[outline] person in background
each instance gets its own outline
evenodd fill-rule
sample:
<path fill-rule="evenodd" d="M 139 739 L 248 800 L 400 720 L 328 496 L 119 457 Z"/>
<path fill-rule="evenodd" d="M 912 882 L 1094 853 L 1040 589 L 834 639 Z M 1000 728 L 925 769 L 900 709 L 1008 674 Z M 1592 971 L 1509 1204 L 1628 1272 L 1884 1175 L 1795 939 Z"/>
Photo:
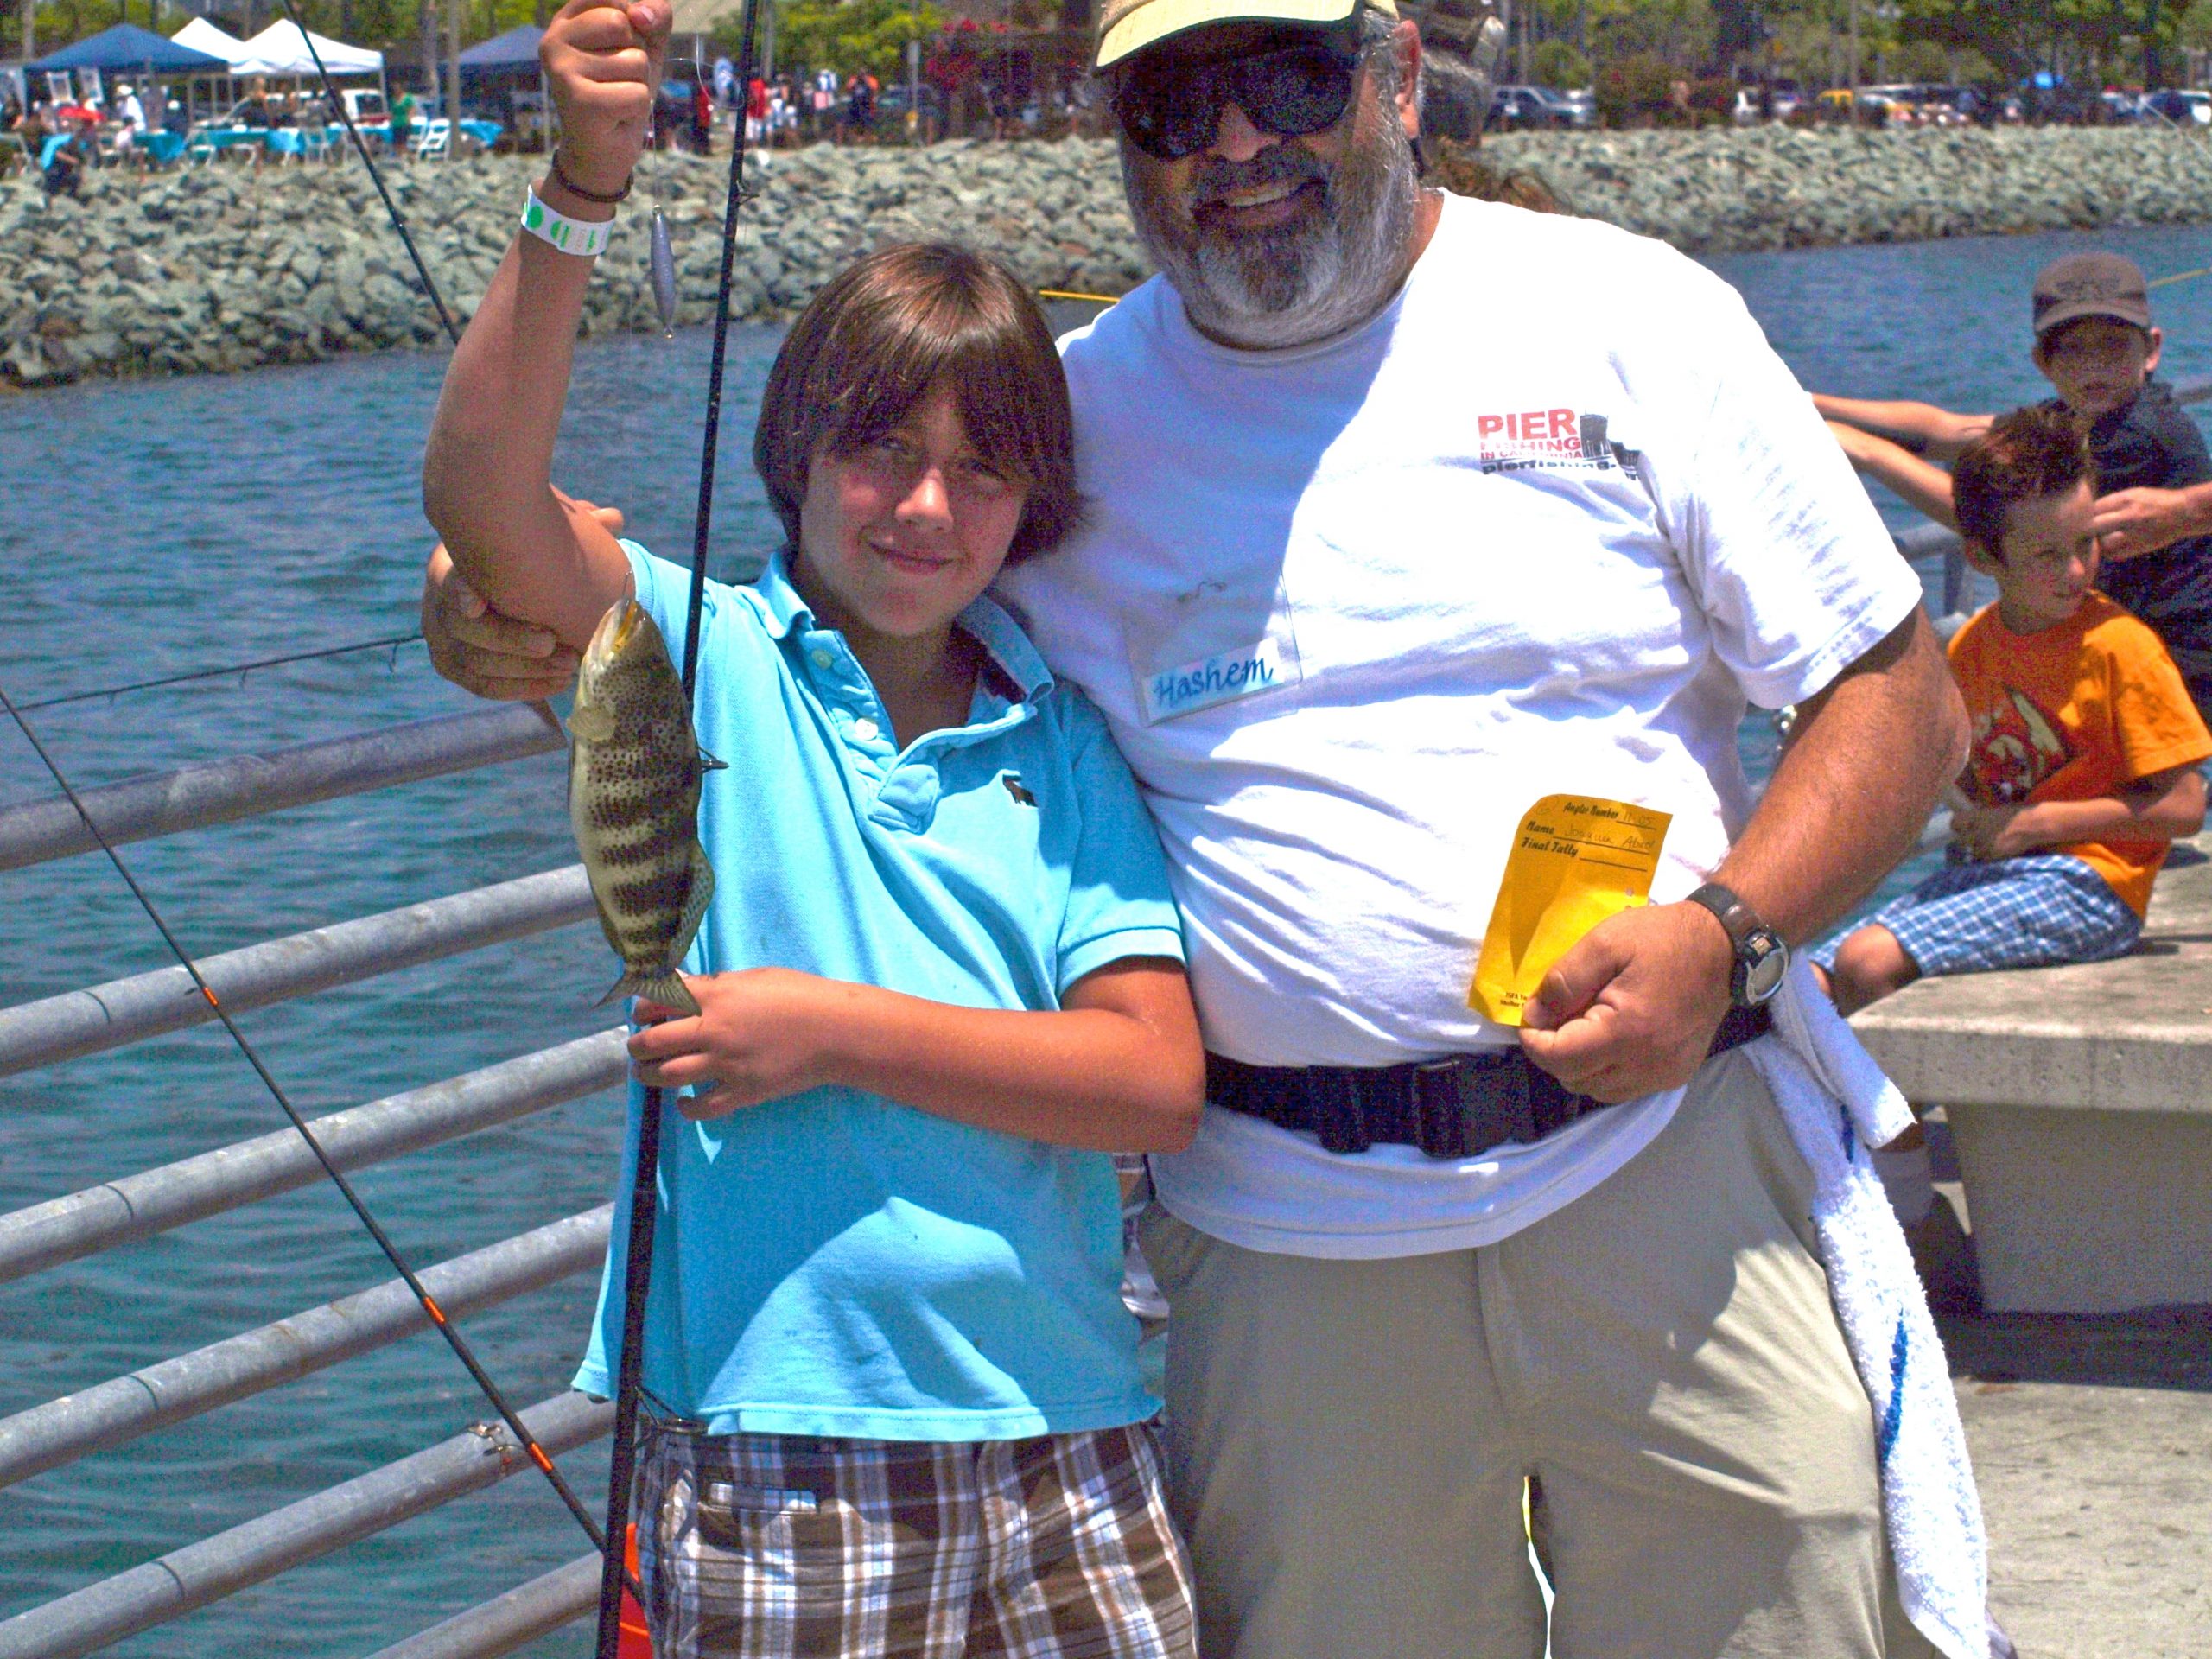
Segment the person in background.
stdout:
<path fill-rule="evenodd" d="M 714 112 L 714 102 L 707 85 L 703 81 L 694 84 L 689 120 L 690 145 L 696 154 L 711 155 Z"/>
<path fill-rule="evenodd" d="M 1948 652 L 1972 723 L 1973 738 L 1947 865 L 1814 958 L 1841 1011 L 1849 1014 L 1923 976 L 2104 960 L 2135 948 L 2155 877 L 2173 840 L 2197 833 L 2204 822 L 2205 784 L 2196 766 L 2212 755 L 2212 739 L 2166 647 L 2148 626 L 2097 590 L 2096 474 L 2081 426 L 2064 411 L 2039 406 L 1999 418 L 1962 454 L 1950 481 L 1967 558 L 1997 583 L 1999 597 L 1953 636 Z"/>
<path fill-rule="evenodd" d="M 119 153 L 130 150 L 147 130 L 148 122 L 142 99 L 130 83 L 120 83 L 116 88 L 116 98 L 111 111 L 117 124 L 111 140 L 111 147 Z"/>
<path fill-rule="evenodd" d="M 2032 360 L 2056 392 L 2043 407 L 2066 410 L 2086 423 L 2101 490 L 2095 519 L 2105 593 L 2153 627 L 2171 652 L 2200 711 L 2212 716 L 2212 456 L 2196 423 L 2155 375 L 2164 342 L 2151 313 L 2144 275 L 2131 261 L 2113 253 L 2066 255 L 2039 271 L 2031 291 Z M 1854 464 L 1937 521 L 1956 527 L 1950 476 L 1939 463 L 1954 460 L 1990 429 L 1993 416 L 1957 413 L 1921 402 L 1876 402 L 1816 395 L 1815 401 Z"/>
<path fill-rule="evenodd" d="M 391 149 L 393 154 L 404 157 L 409 154 L 416 104 L 412 92 L 402 87 L 392 99 L 389 111 Z"/>

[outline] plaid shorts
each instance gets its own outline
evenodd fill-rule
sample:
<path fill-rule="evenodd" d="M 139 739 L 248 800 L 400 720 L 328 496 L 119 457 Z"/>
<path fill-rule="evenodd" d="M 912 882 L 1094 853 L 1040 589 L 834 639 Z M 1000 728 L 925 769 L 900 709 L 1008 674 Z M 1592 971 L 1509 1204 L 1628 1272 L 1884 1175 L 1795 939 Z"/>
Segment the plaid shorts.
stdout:
<path fill-rule="evenodd" d="M 640 1455 L 639 1541 L 655 1659 L 950 1659 L 982 1655 L 1019 1659 L 1195 1659 L 1196 1643 L 1188 1559 L 1168 1516 L 1154 1433 L 1151 1425 L 978 1443 L 904 1442 L 753 1434 L 709 1435 L 649 1420 Z"/>
<path fill-rule="evenodd" d="M 1947 865 L 1859 925 L 1879 925 L 1892 933 L 1923 976 L 1937 976 L 2094 961 L 2126 955 L 2136 947 L 2143 921 L 2088 863 L 2071 855 L 2046 854 Z M 1815 954 L 1821 967 L 1832 969 L 1838 944 L 1833 943 Z"/>

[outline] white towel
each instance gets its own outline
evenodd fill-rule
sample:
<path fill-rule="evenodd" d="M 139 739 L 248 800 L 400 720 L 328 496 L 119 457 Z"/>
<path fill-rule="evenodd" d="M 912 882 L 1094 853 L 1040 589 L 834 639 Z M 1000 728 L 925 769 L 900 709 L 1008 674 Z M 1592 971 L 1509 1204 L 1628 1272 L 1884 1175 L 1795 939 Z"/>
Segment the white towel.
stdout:
<path fill-rule="evenodd" d="M 1886 1529 L 1903 1608 L 1911 1621 L 1949 1659 L 1985 1659 L 2010 1649 L 1987 1614 L 1986 1540 L 1948 1364 L 1902 1232 L 1866 1151 L 1894 1139 L 1915 1122 L 1905 1099 L 1878 1067 L 1801 960 L 1771 1002 L 1777 1039 L 1755 1042 L 1744 1050 L 1767 1084 L 1815 1177 L 1813 1223 L 1846 1342 L 1873 1406 Z"/>

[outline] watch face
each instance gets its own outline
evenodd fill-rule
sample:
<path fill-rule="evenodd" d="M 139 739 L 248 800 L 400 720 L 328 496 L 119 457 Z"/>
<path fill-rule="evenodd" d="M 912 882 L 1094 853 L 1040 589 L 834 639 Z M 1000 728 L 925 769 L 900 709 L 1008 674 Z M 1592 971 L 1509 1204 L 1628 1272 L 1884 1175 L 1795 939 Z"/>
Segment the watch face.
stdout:
<path fill-rule="evenodd" d="M 1746 935 L 1739 948 L 1744 963 L 1744 999 L 1750 1006 L 1760 1005 L 1772 997 L 1783 982 L 1790 962 L 1787 944 L 1770 930 L 1761 927 Z"/>

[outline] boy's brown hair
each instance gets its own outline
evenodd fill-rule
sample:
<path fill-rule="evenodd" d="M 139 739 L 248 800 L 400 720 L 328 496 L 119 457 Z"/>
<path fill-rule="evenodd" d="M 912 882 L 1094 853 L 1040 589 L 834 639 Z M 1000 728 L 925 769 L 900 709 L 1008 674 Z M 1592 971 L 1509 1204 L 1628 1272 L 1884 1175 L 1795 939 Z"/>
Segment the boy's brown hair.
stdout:
<path fill-rule="evenodd" d="M 2095 470 L 2086 429 L 2075 417 L 2060 410 L 2031 405 L 2003 416 L 1961 454 L 1953 473 L 1954 512 L 1962 537 L 2001 564 L 2006 512 L 2014 504 L 2065 493 L 2084 480 L 2095 489 Z"/>
<path fill-rule="evenodd" d="M 1049 327 L 1029 291 L 999 263 L 955 244 L 936 242 L 896 245 L 868 255 L 839 274 L 817 294 L 792 327 L 770 371 L 755 435 L 753 462 L 791 543 L 797 545 L 810 466 L 817 453 L 852 455 L 895 427 L 941 381 L 950 388 L 969 441 L 983 461 L 1026 488 L 1028 496 L 1007 556 L 1013 563 L 1052 547 L 1074 527 L 1081 514 L 1072 456 L 1072 421 L 1066 384 Z"/>

